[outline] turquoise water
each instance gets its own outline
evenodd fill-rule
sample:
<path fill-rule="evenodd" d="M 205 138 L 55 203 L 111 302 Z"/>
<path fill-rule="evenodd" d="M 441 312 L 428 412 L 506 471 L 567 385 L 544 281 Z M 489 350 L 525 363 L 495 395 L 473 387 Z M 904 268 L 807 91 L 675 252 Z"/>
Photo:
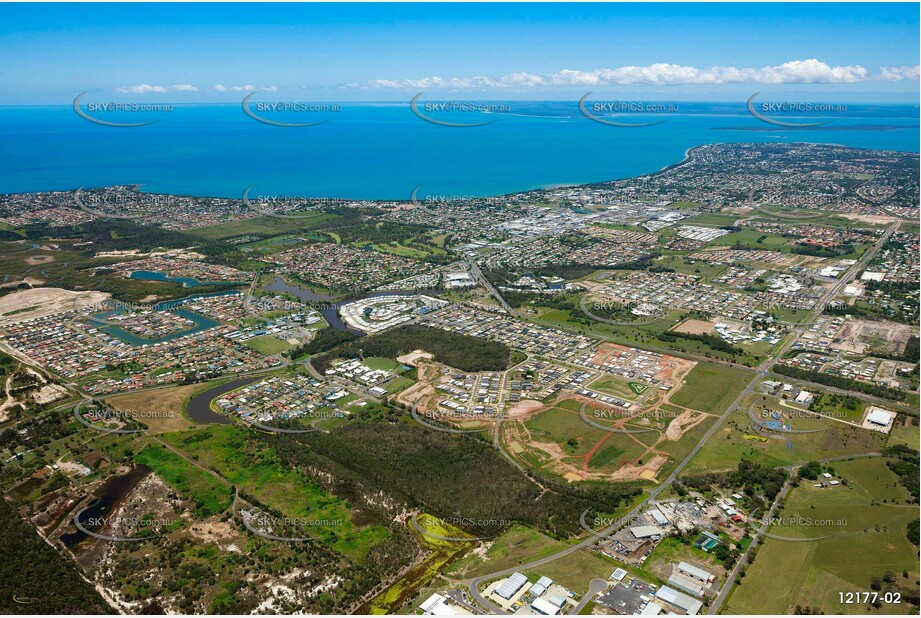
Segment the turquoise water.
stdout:
<path fill-rule="evenodd" d="M 150 345 L 172 340 L 184 336 L 212 328 L 219 325 L 220 323 L 204 316 L 184 309 L 172 309 L 171 312 L 192 321 L 196 324 L 188 329 L 176 332 L 163 337 L 150 339 L 138 336 L 118 326 L 100 326 L 98 321 L 104 321 L 109 317 L 122 311 L 112 311 L 93 314 L 91 318 L 98 329 L 124 342 L 134 346 Z"/>
<path fill-rule="evenodd" d="M 185 287 L 194 287 L 202 285 L 229 285 L 243 282 L 201 282 L 196 279 L 187 277 L 170 277 L 163 273 L 143 270 L 133 271 L 128 278 L 140 280 L 162 281 L 169 282 L 180 283 Z"/>
<path fill-rule="evenodd" d="M 199 281 L 193 278 L 181 277 L 169 277 L 163 273 L 150 271 L 141 270 L 139 271 L 133 271 L 128 278 L 141 280 L 162 281 L 180 283 L 185 287 L 192 287 L 202 285 Z"/>
<path fill-rule="evenodd" d="M 917 105 L 849 105 L 846 113 L 783 119 L 801 121 L 833 120 L 831 124 L 816 129 L 784 129 L 761 122 L 747 113 L 744 103 L 677 103 L 681 113 L 642 115 L 642 121 L 665 120 L 663 124 L 642 128 L 615 128 L 594 122 L 578 113 L 577 98 L 570 102 L 509 102 L 512 114 L 455 114 L 450 121 L 497 120 L 491 125 L 469 128 L 451 128 L 430 124 L 413 115 L 406 103 L 374 106 L 344 104 L 342 112 L 313 115 L 308 120 L 330 120 L 316 127 L 284 128 L 265 125 L 247 117 L 237 105 L 184 105 L 160 115 L 157 124 L 136 128 L 103 127 L 79 118 L 69 106 L 0 107 L 0 193 L 70 189 L 121 184 L 139 184 L 148 192 L 235 197 L 254 184 L 251 194 L 357 198 L 407 199 L 416 185 L 423 185 L 418 195 L 491 195 L 563 184 L 587 183 L 628 177 L 655 171 L 681 160 L 689 147 L 718 142 L 794 142 L 833 143 L 856 147 L 917 152 L 919 147 L 919 114 Z M 130 119 L 106 115 L 110 121 L 139 121 L 135 113 Z M 635 123 L 640 117 L 625 115 L 618 120 Z"/>
<path fill-rule="evenodd" d="M 159 302 L 151 308 L 157 311 L 169 311 L 193 321 L 194 325 L 188 329 L 159 338 L 149 339 L 137 336 L 116 325 L 108 326 L 104 324 L 108 317 L 125 312 L 121 309 L 95 313 L 90 316 L 90 322 L 99 329 L 124 342 L 135 346 L 155 344 L 202 331 L 219 325 L 221 323 L 186 309 L 176 308 L 185 302 L 201 298 L 206 298 L 229 295 L 239 295 L 240 291 L 232 290 L 195 295 L 180 299 Z"/>

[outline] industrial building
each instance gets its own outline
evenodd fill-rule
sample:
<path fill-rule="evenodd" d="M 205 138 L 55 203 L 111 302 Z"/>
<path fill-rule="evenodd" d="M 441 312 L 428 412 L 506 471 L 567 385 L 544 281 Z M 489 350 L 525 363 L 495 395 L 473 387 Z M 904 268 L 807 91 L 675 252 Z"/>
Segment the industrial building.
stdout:
<path fill-rule="evenodd" d="M 670 522 L 660 510 L 655 508 L 650 510 L 646 512 L 652 517 L 659 526 L 669 526 Z"/>
<path fill-rule="evenodd" d="M 545 599 L 541 598 L 536 598 L 531 604 L 531 608 L 535 610 L 538 614 L 547 615 L 558 615 L 560 612 L 560 607 Z"/>
<path fill-rule="evenodd" d="M 895 415 L 896 414 L 875 406 L 871 407 L 866 419 L 868 423 L 880 427 L 887 429 Z"/>
<path fill-rule="evenodd" d="M 702 602 L 667 586 L 663 586 L 656 592 L 656 601 L 662 601 L 679 609 L 685 612 L 689 615 L 697 615 L 703 606 Z"/>
<path fill-rule="evenodd" d="M 449 604 L 449 599 L 441 594 L 434 593 L 419 606 L 425 615 L 438 616 L 451 616 L 461 614 L 469 614 L 469 612 L 461 610 Z"/>
<path fill-rule="evenodd" d="M 698 580 L 704 583 L 709 583 L 715 580 L 715 576 L 709 572 L 692 564 L 683 561 L 678 563 L 677 568 L 678 572 L 684 575 Z"/>
<path fill-rule="evenodd" d="M 529 593 L 535 597 L 540 597 L 549 587 L 554 581 L 544 575 L 529 589 Z"/>
<path fill-rule="evenodd" d="M 700 581 L 688 577 L 676 571 L 672 573 L 668 580 L 668 584 L 679 590 L 686 592 L 695 596 L 702 597 L 704 593 L 703 587 Z"/>
<path fill-rule="evenodd" d="M 662 531 L 658 527 L 649 525 L 634 526 L 630 530 L 632 535 L 638 540 L 646 539 L 655 537 L 656 539 L 662 535 Z"/>
<path fill-rule="evenodd" d="M 527 582 L 527 577 L 519 572 L 515 572 L 498 586 L 495 591 L 498 596 L 506 600 L 510 600 Z"/>

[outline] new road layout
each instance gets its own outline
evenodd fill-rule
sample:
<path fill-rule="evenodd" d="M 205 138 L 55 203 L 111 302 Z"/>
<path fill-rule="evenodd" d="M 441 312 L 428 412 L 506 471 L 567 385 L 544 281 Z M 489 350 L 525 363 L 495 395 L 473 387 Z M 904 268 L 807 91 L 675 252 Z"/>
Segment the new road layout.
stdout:
<path fill-rule="evenodd" d="M 647 497 L 623 517 L 621 521 L 631 521 L 674 482 L 683 470 L 717 431 L 727 418 L 768 374 L 773 364 L 785 354 L 800 335 L 818 319 L 827 303 L 837 295 L 878 253 L 898 227 L 900 222 L 895 222 L 887 228 L 878 241 L 827 290 L 808 317 L 795 332 L 774 354 L 761 363 L 746 387 L 708 430 L 697 444 L 662 483 L 649 491 Z M 588 548 L 597 541 L 596 536 L 590 536 L 585 540 L 555 553 L 531 562 L 471 579 L 468 585 L 471 596 L 481 605 L 494 614 L 506 614 L 503 610 L 484 597 L 479 590 L 481 584 L 515 572 L 529 570 L 554 561 L 569 554 Z M 736 578 L 731 576 L 725 583 L 716 600 L 708 609 L 708 614 L 716 614 Z M 483 284 L 507 311 L 511 309 L 476 267 L 473 271 Z M 621 526 L 616 523 L 596 533 L 601 536 L 607 536 L 617 531 Z M 589 599 L 601 591 L 591 587 L 580 605 L 580 609 Z M 782 494 L 790 488 L 788 483 Z M 757 538 L 749 549 L 756 544 Z"/>

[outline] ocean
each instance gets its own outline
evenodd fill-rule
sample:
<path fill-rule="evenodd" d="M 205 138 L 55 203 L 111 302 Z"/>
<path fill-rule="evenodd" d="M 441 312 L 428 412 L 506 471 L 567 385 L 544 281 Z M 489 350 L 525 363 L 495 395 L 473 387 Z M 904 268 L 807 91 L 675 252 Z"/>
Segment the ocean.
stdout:
<path fill-rule="evenodd" d="M 681 161 L 690 147 L 719 142 L 816 142 L 874 149 L 919 152 L 919 113 L 917 105 L 849 105 L 846 112 L 773 117 L 800 122 L 833 121 L 819 128 L 789 129 L 765 123 L 748 114 L 744 103 L 675 103 L 679 111 L 654 114 L 623 114 L 616 118 L 624 122 L 666 121 L 653 126 L 625 128 L 603 125 L 581 115 L 576 102 L 507 102 L 508 113 L 431 113 L 427 115 L 465 123 L 492 120 L 490 125 L 461 128 L 432 124 L 414 115 L 407 104 L 342 104 L 342 111 L 278 116 L 286 122 L 328 120 L 317 126 L 292 128 L 266 125 L 245 115 L 239 105 L 176 105 L 173 111 L 95 115 L 109 121 L 126 122 L 159 119 L 155 124 L 132 128 L 103 127 L 79 117 L 70 106 L 0 106 L 0 193 L 62 190 L 138 183 L 144 191 L 188 195 L 238 197 L 251 184 L 256 195 L 297 196 L 406 200 L 419 184 L 419 196 L 485 196 L 546 187 L 619 179 L 652 172 Z"/>

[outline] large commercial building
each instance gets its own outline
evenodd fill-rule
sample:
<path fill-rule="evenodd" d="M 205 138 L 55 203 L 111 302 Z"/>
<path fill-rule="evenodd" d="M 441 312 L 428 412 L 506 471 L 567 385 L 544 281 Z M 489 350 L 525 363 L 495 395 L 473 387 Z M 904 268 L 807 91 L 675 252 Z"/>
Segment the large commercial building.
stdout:
<path fill-rule="evenodd" d="M 702 602 L 667 586 L 663 586 L 656 592 L 656 600 L 664 602 L 676 608 L 686 612 L 689 615 L 697 615 L 703 606 Z"/>
<path fill-rule="evenodd" d="M 648 525 L 634 526 L 630 530 L 632 534 L 637 540 L 641 540 L 654 537 L 659 537 L 663 534 L 662 530 L 655 526 Z"/>
<path fill-rule="evenodd" d="M 700 582 L 709 583 L 715 579 L 715 576 L 709 572 L 692 564 L 683 561 L 678 563 L 677 568 L 678 572 L 684 575 L 702 581 Z"/>
<path fill-rule="evenodd" d="M 498 596 L 506 600 L 510 600 L 527 582 L 527 577 L 519 572 L 515 572 L 498 586 L 495 591 Z"/>

